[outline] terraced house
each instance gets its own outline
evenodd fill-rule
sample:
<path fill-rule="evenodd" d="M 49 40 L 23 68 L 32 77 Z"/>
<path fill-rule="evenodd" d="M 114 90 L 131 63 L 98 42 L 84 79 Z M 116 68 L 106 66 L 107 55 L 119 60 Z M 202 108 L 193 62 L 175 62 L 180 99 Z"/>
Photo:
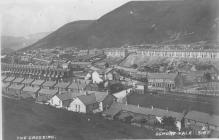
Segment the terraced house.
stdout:
<path fill-rule="evenodd" d="M 194 50 L 196 49 L 192 50 L 188 49 L 184 50 L 176 49 L 141 49 L 137 50 L 137 55 L 140 55 L 152 57 L 166 57 L 183 58 L 194 58 L 199 59 L 197 58 L 206 59 L 218 59 L 219 57 L 219 50 Z"/>

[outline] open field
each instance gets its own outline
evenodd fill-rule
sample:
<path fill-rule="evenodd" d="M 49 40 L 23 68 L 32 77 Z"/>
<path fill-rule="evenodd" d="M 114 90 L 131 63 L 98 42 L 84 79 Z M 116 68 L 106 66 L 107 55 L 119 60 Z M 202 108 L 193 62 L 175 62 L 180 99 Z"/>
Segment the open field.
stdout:
<path fill-rule="evenodd" d="M 25 101 L 14 100 L 3 97 L 3 134 L 4 140 L 14 140 L 18 136 L 27 136 L 52 135 L 56 136 L 57 140 L 71 140 L 75 139 L 80 140 L 97 140 L 119 138 L 155 138 L 154 133 L 150 130 L 145 129 L 132 126 L 128 124 L 117 121 L 113 121 L 107 120 L 98 115 L 87 115 L 70 112 L 60 109 L 56 109 L 46 105 L 42 105 L 29 102 Z M 87 119 L 90 118 L 90 121 Z M 162 137 L 157 137 L 158 138 Z"/>
<path fill-rule="evenodd" d="M 128 103 L 137 105 L 138 104 L 142 106 L 149 107 L 153 106 L 154 107 L 165 109 L 167 109 L 178 112 L 182 112 L 185 110 L 195 110 L 203 112 L 210 113 L 219 114 L 219 107 L 218 109 L 219 103 L 219 98 L 217 97 L 206 97 L 196 96 L 190 97 L 174 95 L 167 94 L 165 95 L 159 95 L 141 94 L 133 94 L 128 97 Z"/>

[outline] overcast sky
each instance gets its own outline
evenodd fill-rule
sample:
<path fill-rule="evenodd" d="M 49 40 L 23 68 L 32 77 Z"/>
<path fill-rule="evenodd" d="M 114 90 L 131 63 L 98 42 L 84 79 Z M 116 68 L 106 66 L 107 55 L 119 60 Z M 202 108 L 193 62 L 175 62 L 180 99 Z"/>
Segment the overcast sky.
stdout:
<path fill-rule="evenodd" d="M 0 13 L 2 13 L 1 18 L 1 25 L 2 35 L 23 36 L 36 33 L 43 32 L 48 32 L 53 31 L 65 24 L 69 22 L 77 20 L 90 19 L 96 19 L 108 12 L 131 0 L 0 0 Z"/>

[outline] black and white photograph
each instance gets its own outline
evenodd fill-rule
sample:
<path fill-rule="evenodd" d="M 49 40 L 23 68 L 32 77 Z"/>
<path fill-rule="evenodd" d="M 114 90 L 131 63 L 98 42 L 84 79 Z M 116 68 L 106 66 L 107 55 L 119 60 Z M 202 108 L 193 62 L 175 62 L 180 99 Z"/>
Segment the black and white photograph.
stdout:
<path fill-rule="evenodd" d="M 1 94 L 0 98 L 1 106 L 1 130 L 0 139 L 5 140 L 107 140 L 182 139 L 219 138 L 219 0 L 0 0 L 1 63 Z"/>

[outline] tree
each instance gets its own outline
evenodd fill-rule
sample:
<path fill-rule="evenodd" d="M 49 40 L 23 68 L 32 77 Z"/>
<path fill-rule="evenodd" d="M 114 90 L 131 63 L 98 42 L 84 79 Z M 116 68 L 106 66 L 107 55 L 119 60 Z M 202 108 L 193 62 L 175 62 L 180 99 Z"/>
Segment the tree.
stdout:
<path fill-rule="evenodd" d="M 177 130 L 176 124 L 176 120 L 172 117 L 164 117 L 162 121 L 163 126 L 169 129 L 173 130 Z"/>
<path fill-rule="evenodd" d="M 135 69 L 139 66 L 137 64 L 133 64 L 131 67 Z"/>
<path fill-rule="evenodd" d="M 124 86 L 120 83 L 115 83 L 110 85 L 109 84 L 109 89 L 110 93 L 115 93 L 123 90 L 124 88 Z"/>
<path fill-rule="evenodd" d="M 109 63 L 106 62 L 105 64 L 105 68 L 108 68 L 109 67 Z"/>
<path fill-rule="evenodd" d="M 204 74 L 204 79 L 205 77 L 206 82 L 210 82 L 211 80 L 211 74 L 208 72 Z"/>

